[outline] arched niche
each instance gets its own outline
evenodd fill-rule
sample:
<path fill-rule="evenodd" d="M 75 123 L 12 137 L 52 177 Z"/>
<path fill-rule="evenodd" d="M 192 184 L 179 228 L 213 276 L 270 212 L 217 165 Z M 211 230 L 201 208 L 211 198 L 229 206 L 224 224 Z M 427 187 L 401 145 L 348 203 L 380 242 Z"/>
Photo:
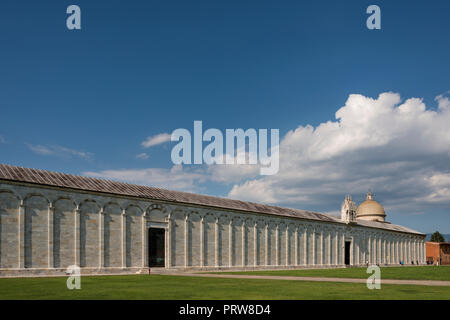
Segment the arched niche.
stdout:
<path fill-rule="evenodd" d="M 19 244 L 17 234 L 18 236 L 18 218 L 20 201 L 19 197 L 9 190 L 0 190 L 0 268 L 18 268 L 18 260 Z"/>
<path fill-rule="evenodd" d="M 69 266 L 74 264 L 75 258 L 75 254 L 74 250 L 75 246 L 75 231 L 74 226 L 76 217 L 75 213 L 76 205 L 74 201 L 70 198 L 59 198 L 53 202 L 54 211 L 53 220 L 53 262 L 55 268 L 66 268 Z"/>
<path fill-rule="evenodd" d="M 25 268 L 48 268 L 48 219 L 49 201 L 41 194 L 34 193 L 26 196 L 24 200 L 25 211 L 24 222 L 24 264 Z"/>
<path fill-rule="evenodd" d="M 171 244 L 170 248 L 171 260 L 171 266 L 184 266 L 185 260 L 185 245 L 186 247 L 185 238 L 185 212 L 181 209 L 177 208 L 172 211 L 170 223 L 171 223 L 169 230 L 171 233 L 170 238 Z"/>
<path fill-rule="evenodd" d="M 126 237 L 126 267 L 138 267 L 142 266 L 142 262 L 144 258 L 142 255 L 142 230 L 142 225 L 143 221 L 142 217 L 144 213 L 142 209 L 136 205 L 132 204 L 127 207 L 125 211 Z"/>
<path fill-rule="evenodd" d="M 163 223 L 167 222 L 168 212 L 168 210 L 164 206 L 157 204 L 155 204 L 150 206 L 147 210 L 147 220 L 153 222 Z"/>
<path fill-rule="evenodd" d="M 82 202 L 79 206 L 80 218 L 80 228 L 79 232 L 80 236 L 80 267 L 99 267 L 99 251 L 100 246 L 99 239 L 100 217 L 99 217 L 101 206 L 95 200 L 87 199 Z"/>
<path fill-rule="evenodd" d="M 216 221 L 216 217 L 214 213 L 207 213 L 204 218 L 204 266 L 215 266 L 215 251 L 216 253 L 215 243 L 216 229 L 215 231 Z"/>
<path fill-rule="evenodd" d="M 105 204 L 103 208 L 104 230 L 103 229 L 104 260 L 104 267 L 122 267 L 122 254 L 121 256 L 122 248 L 122 214 L 123 210 L 119 203 L 115 202 L 110 202 Z"/>
<path fill-rule="evenodd" d="M 200 266 L 201 248 L 200 244 L 201 242 L 201 217 L 200 213 L 196 211 L 189 212 L 188 231 L 188 266 Z"/>

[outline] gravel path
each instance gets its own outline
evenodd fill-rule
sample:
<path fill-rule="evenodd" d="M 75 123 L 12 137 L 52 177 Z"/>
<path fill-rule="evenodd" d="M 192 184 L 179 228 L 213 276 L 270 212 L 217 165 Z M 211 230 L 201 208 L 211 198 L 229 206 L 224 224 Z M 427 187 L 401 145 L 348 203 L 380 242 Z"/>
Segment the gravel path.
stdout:
<path fill-rule="evenodd" d="M 164 273 L 170 275 L 186 276 L 203 277 L 220 278 L 243 279 L 252 279 L 275 280 L 303 281 L 333 282 L 360 283 L 366 283 L 367 279 L 349 278 L 316 277 L 283 276 L 274 276 L 252 275 L 236 275 L 226 274 L 184 273 Z M 413 285 L 434 286 L 450 286 L 450 281 L 424 280 L 405 280 L 385 279 L 381 279 L 381 284 Z"/>

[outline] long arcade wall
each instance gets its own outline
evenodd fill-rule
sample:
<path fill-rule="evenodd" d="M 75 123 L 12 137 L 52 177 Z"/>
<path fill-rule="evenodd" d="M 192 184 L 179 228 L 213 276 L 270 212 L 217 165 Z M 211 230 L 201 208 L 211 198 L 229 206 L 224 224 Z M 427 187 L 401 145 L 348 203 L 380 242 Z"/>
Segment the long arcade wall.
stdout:
<path fill-rule="evenodd" d="M 405 233 L 353 225 L 243 212 L 221 209 L 171 203 L 45 186 L 4 181 L 0 183 L 0 270 L 23 269 L 64 269 L 71 265 L 78 265 L 86 270 L 131 269 L 148 267 L 148 227 L 154 227 L 166 229 L 165 268 L 239 268 L 317 266 L 344 266 L 344 241 L 351 241 L 350 265 L 362 265 L 366 263 L 397 264 L 402 260 L 406 263 L 425 264 L 425 237 L 420 234 Z"/>

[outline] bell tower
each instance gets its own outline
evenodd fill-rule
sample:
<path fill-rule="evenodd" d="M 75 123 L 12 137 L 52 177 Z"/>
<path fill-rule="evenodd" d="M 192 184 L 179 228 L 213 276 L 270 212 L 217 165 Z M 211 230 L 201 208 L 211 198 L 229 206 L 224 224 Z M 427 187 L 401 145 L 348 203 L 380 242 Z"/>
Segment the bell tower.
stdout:
<path fill-rule="evenodd" d="M 341 220 L 347 224 L 356 221 L 356 205 L 354 201 L 352 200 L 350 195 L 348 194 L 345 198 L 344 202 L 342 203 L 341 210 Z"/>

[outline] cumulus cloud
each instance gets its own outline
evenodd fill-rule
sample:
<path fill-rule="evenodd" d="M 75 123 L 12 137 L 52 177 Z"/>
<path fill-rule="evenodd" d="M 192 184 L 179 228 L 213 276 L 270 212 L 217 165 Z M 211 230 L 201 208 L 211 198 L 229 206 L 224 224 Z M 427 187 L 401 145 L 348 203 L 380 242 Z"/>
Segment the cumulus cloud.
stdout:
<path fill-rule="evenodd" d="M 61 146 L 51 146 L 37 145 L 27 144 L 28 148 L 34 152 L 40 155 L 52 155 L 66 157 L 73 157 L 73 156 L 85 159 L 89 159 L 92 157 L 92 153 L 88 152 L 80 151 Z"/>
<path fill-rule="evenodd" d="M 228 196 L 232 198 L 326 212 L 335 215 L 339 214 L 337 210 L 345 194 L 351 193 L 356 201 L 361 202 L 369 189 L 374 190 L 376 199 L 380 200 L 387 211 L 406 212 L 410 214 L 421 214 L 431 208 L 450 208 L 450 118 L 450 102 L 447 93 L 436 97 L 437 107 L 427 107 L 421 98 L 410 98 L 403 101 L 398 93 L 386 92 L 374 99 L 357 94 L 350 95 L 344 106 L 338 109 L 333 120 L 321 123 L 317 126 L 301 125 L 285 134 L 280 143 L 280 169 L 277 175 L 265 176 L 259 175 L 259 165 L 226 165 L 174 166 L 169 169 L 153 168 L 129 170 L 107 170 L 99 172 L 85 172 L 86 175 L 185 191 L 202 192 L 207 185 L 215 184 L 229 186 Z M 170 140 L 170 136 L 156 139 L 159 135 L 147 139 L 150 145 L 155 145 L 157 141 Z"/>
<path fill-rule="evenodd" d="M 257 153 L 252 153 L 246 150 L 246 146 L 244 146 L 240 149 L 236 150 L 226 150 L 226 153 L 218 153 L 214 158 L 213 156 L 214 163 L 222 163 L 219 165 L 216 164 L 205 166 L 205 172 L 209 177 L 209 179 L 213 181 L 227 184 L 232 183 L 236 183 L 259 175 L 260 171 L 260 164 L 238 164 L 237 159 L 244 159 L 246 163 L 250 163 L 250 157 L 253 157 L 254 161 L 257 162 L 258 157 Z M 234 160 L 232 164 L 226 164 L 227 157 Z"/>
<path fill-rule="evenodd" d="M 162 133 L 152 136 L 148 137 L 141 143 L 142 147 L 147 148 L 168 142 L 171 140 L 171 135 L 167 133 Z"/>
<path fill-rule="evenodd" d="M 402 101 L 399 94 L 389 92 L 381 94 L 375 99 L 357 94 L 350 95 L 344 106 L 335 113 L 335 120 L 322 123 L 316 127 L 308 125 L 298 127 L 285 135 L 280 144 L 280 170 L 277 175 L 254 178 L 234 185 L 229 193 L 232 198 L 307 208 L 313 207 L 328 211 L 342 200 L 343 195 L 348 192 L 362 195 L 370 188 L 381 198 L 387 209 L 410 210 L 420 210 L 421 206 L 433 205 L 450 206 L 450 200 L 450 103 L 448 97 L 441 95 L 435 98 L 439 108 L 435 110 L 428 109 L 421 99 L 413 98 Z"/>
<path fill-rule="evenodd" d="M 169 169 L 158 168 L 138 169 L 129 169 L 107 170 L 96 172 L 83 172 L 83 175 L 98 178 L 104 178 L 144 185 L 154 186 L 168 189 L 195 192 L 201 189 L 195 186 L 206 181 L 206 176 L 199 170 L 187 168 L 180 165 L 176 165 Z"/>

